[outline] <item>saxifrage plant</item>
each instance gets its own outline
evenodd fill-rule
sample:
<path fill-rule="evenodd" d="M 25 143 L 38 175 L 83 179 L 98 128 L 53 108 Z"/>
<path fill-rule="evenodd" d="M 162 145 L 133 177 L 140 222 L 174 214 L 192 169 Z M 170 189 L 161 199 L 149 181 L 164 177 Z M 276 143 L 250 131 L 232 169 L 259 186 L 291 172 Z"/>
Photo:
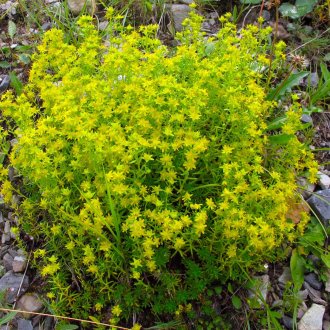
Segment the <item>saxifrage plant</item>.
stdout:
<path fill-rule="evenodd" d="M 287 216 L 288 209 L 295 199 L 296 176 L 302 173 L 315 181 L 317 166 L 310 151 L 295 134 L 302 128 L 300 118 L 302 111 L 294 96 L 292 106 L 285 112 L 286 122 L 280 128 L 271 130 L 267 127 L 278 112 L 276 102 L 267 100 L 263 85 L 283 59 L 283 42 L 275 46 L 270 74 L 267 69 L 270 62 L 268 37 L 270 30 L 249 26 L 238 34 L 234 25 L 226 17 L 220 18 L 223 26 L 215 38 L 206 39 L 200 29 L 202 18 L 193 12 L 182 33 L 177 34 L 179 45 L 174 49 L 167 49 L 155 36 L 156 26 L 142 26 L 138 31 L 118 26 L 111 8 L 107 14 L 111 22 L 108 27 L 109 42 L 104 44 L 89 17 L 80 17 L 80 40 L 77 46 L 63 42 L 63 33 L 55 28 L 47 32 L 35 55 L 29 81 L 21 95 L 5 94 L 0 104 L 5 116 L 15 121 L 18 142 L 10 155 L 11 163 L 24 178 L 24 200 L 19 209 L 22 228 L 45 243 L 35 254 L 41 273 L 48 281 L 51 306 L 55 312 L 85 318 L 91 315 L 111 318 L 109 322 L 129 322 L 133 314 L 143 324 L 145 312 L 164 322 L 192 309 L 190 303 L 196 303 L 206 290 L 229 280 L 241 280 L 247 271 L 261 269 L 264 264 L 285 255 L 282 245 L 293 241 L 304 229 L 309 217 L 303 213 L 298 224 Z M 8 202 L 12 197 L 11 183 L 7 181 L 2 184 L 2 193 Z"/>

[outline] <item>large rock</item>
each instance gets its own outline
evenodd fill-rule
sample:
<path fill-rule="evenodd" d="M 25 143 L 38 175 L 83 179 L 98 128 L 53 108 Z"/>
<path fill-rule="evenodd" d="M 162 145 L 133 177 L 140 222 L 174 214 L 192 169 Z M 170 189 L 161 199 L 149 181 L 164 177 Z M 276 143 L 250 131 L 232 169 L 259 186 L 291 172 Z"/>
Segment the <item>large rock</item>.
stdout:
<path fill-rule="evenodd" d="M 27 312 L 40 312 L 43 307 L 43 305 L 37 294 L 25 294 L 18 300 L 17 305 L 17 309 Z M 27 319 L 33 317 L 33 314 L 22 312 L 23 316 Z"/>
<path fill-rule="evenodd" d="M 20 293 L 24 293 L 27 289 L 29 285 L 29 278 L 26 276 L 21 275 L 23 274 L 16 274 L 11 271 L 8 271 L 0 280 L 0 291 L 6 291 L 5 300 L 6 298 L 7 303 L 13 303 L 15 300 L 18 293 L 19 287 L 20 289 Z"/>
<path fill-rule="evenodd" d="M 310 197 L 307 201 L 313 210 L 317 215 L 324 223 L 326 225 L 328 225 L 330 217 L 330 189 L 329 189 L 318 191 Z"/>
<path fill-rule="evenodd" d="M 298 324 L 298 330 L 322 330 L 323 318 L 323 317 L 325 310 L 325 306 L 314 304 L 312 304 L 312 305 L 304 315 Z"/>
<path fill-rule="evenodd" d="M 70 10 L 74 15 L 79 15 L 84 8 L 86 9 L 89 14 L 93 15 L 96 9 L 96 5 L 95 0 L 67 0 L 67 3 Z"/>
<path fill-rule="evenodd" d="M 189 17 L 189 12 L 192 10 L 188 5 L 184 4 L 169 4 L 171 5 L 167 5 L 167 7 L 171 20 L 173 28 L 174 26 L 175 31 L 182 31 L 183 27 L 182 28 L 182 23 L 185 19 Z"/>

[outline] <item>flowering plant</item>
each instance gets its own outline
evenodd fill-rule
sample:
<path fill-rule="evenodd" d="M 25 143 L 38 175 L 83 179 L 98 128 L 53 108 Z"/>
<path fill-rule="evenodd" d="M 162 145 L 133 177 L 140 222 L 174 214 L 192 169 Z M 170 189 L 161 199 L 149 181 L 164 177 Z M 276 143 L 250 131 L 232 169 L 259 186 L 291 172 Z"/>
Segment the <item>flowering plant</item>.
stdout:
<path fill-rule="evenodd" d="M 18 142 L 11 154 L 11 163 L 25 179 L 27 195 L 20 208 L 23 212 L 21 225 L 32 234 L 43 238 L 45 246 L 34 253 L 43 275 L 49 277 L 51 306 L 55 311 L 70 312 L 72 316 L 86 317 L 91 313 L 104 313 L 111 306 L 112 323 L 148 308 L 162 318 L 197 300 L 213 283 L 242 278 L 242 270 L 259 269 L 264 263 L 283 255 L 283 243 L 291 242 L 303 231 L 308 219 L 305 213 L 297 225 L 287 215 L 289 205 L 295 197 L 297 175 L 310 169 L 310 180 L 315 179 L 315 163 L 308 149 L 294 134 L 300 129 L 301 108 L 295 101 L 285 114 L 286 120 L 284 127 L 270 132 L 267 125 L 276 115 L 276 103 L 267 100 L 263 86 L 263 68 L 269 66 L 267 37 L 270 31 L 250 25 L 238 35 L 235 27 L 226 16 L 221 19 L 223 26 L 215 38 L 206 39 L 200 29 L 202 18 L 192 12 L 183 32 L 176 35 L 180 45 L 175 49 L 168 49 L 155 38 L 156 26 L 144 26 L 135 31 L 129 28 L 117 33 L 114 18 L 109 26 L 109 46 L 104 45 L 89 17 L 80 18 L 80 42 L 76 46 L 63 42 L 63 33 L 55 28 L 47 32 L 33 59 L 30 79 L 23 93 L 17 97 L 8 92 L 0 103 L 5 115 L 16 121 Z M 281 43 L 276 49 L 272 65 L 273 71 L 283 58 Z M 11 199 L 9 182 L 3 184 L 2 194 Z M 274 136 L 287 136 L 286 143 L 278 143 Z"/>

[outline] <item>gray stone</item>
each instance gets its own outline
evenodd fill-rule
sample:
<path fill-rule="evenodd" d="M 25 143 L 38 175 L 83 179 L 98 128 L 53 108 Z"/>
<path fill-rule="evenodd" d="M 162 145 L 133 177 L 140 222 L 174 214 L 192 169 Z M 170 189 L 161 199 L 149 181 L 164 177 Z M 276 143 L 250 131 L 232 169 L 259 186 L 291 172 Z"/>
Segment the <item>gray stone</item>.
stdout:
<path fill-rule="evenodd" d="M 269 276 L 267 275 L 264 275 L 260 276 L 256 276 L 252 278 L 257 281 L 256 286 L 250 290 L 249 291 L 249 297 L 252 299 L 257 298 L 258 303 L 262 306 L 263 306 L 263 301 L 266 301 L 268 293 L 268 289 L 270 282 Z M 262 299 L 258 297 L 260 297 L 261 294 Z"/>
<path fill-rule="evenodd" d="M 323 317 L 325 310 L 325 306 L 314 304 L 312 304 L 312 305 L 304 315 L 298 324 L 298 330 L 322 330 L 323 318 Z"/>
<path fill-rule="evenodd" d="M 284 288 L 287 282 L 293 281 L 292 280 L 291 271 L 289 267 L 284 267 L 283 272 L 279 278 L 278 277 L 278 281 L 281 287 Z"/>
<path fill-rule="evenodd" d="M 323 190 L 328 189 L 329 189 L 330 185 L 330 177 L 327 175 L 321 172 L 318 172 L 319 177 L 319 181 L 318 182 L 320 186 Z"/>
<path fill-rule="evenodd" d="M 10 224 L 10 223 L 9 220 L 5 221 L 4 232 L 4 233 L 9 234 L 10 232 L 11 227 Z"/>
<path fill-rule="evenodd" d="M 262 14 L 262 18 L 263 17 L 265 21 L 269 21 L 271 17 L 270 12 L 266 10 L 263 10 Z"/>
<path fill-rule="evenodd" d="M 326 292 L 330 293 L 330 269 L 328 269 L 327 272 L 327 280 L 325 284 L 325 290 Z"/>
<path fill-rule="evenodd" d="M 293 320 L 292 318 L 285 315 L 282 318 L 283 325 L 288 329 L 291 329 L 289 330 L 293 329 Z"/>
<path fill-rule="evenodd" d="M 103 31 L 108 27 L 109 23 L 108 21 L 104 21 L 100 22 L 98 27 L 100 31 Z"/>
<path fill-rule="evenodd" d="M 327 226 L 330 218 L 330 189 L 325 190 L 318 191 L 310 197 L 307 201 L 313 210 L 317 215 L 324 223 Z"/>
<path fill-rule="evenodd" d="M 25 269 L 27 264 L 27 260 L 25 256 L 16 256 L 13 261 L 12 264 L 12 268 L 14 273 L 24 272 Z"/>
<path fill-rule="evenodd" d="M 167 5 L 167 9 L 168 9 L 173 26 L 176 31 L 182 31 L 183 27 L 182 28 L 182 23 L 185 19 L 189 17 L 189 13 L 192 9 L 187 5 L 183 4 L 170 4 L 172 5 Z"/>
<path fill-rule="evenodd" d="M 96 9 L 96 5 L 95 0 L 67 0 L 68 7 L 72 13 L 72 14 L 77 15 L 78 15 L 82 12 L 81 11 L 85 9 L 89 14 L 93 15 Z"/>
<path fill-rule="evenodd" d="M 6 296 L 5 296 L 7 303 L 13 303 L 15 300 L 18 293 L 19 287 L 20 289 L 20 293 L 24 293 L 27 289 L 29 284 L 29 278 L 26 276 L 21 275 L 23 274 L 16 274 L 11 271 L 8 271 L 0 280 L 0 291 L 6 291 Z"/>
<path fill-rule="evenodd" d="M 300 119 L 302 123 L 308 123 L 312 125 L 313 125 L 313 120 L 311 116 L 306 114 L 303 114 Z"/>
<path fill-rule="evenodd" d="M 8 253 L 14 258 L 20 254 L 21 254 L 22 256 L 23 252 L 18 252 L 22 250 L 20 250 L 16 251 L 16 250 L 10 248 L 9 250 L 8 248 Z"/>
<path fill-rule="evenodd" d="M 12 266 L 14 258 L 8 253 L 4 255 L 3 260 L 3 264 L 6 270 L 8 271 L 13 269 L 13 264 Z"/>
<path fill-rule="evenodd" d="M 33 330 L 32 322 L 28 320 L 22 319 L 18 319 L 17 326 L 17 330 Z"/>
<path fill-rule="evenodd" d="M 4 91 L 9 87 L 10 81 L 10 77 L 7 75 L 3 76 L 1 76 L 0 79 L 0 92 Z"/>
<path fill-rule="evenodd" d="M 4 244 L 9 241 L 10 241 L 10 235 L 5 233 L 2 234 L 1 243 Z"/>
<path fill-rule="evenodd" d="M 304 279 L 310 286 L 316 290 L 321 290 L 322 288 L 322 284 L 318 279 L 316 274 L 314 273 L 310 273 L 306 275 L 305 275 Z"/>
<path fill-rule="evenodd" d="M 9 246 L 7 245 L 3 245 L 2 247 L 1 245 L 0 252 L 0 259 L 3 259 L 4 255 L 8 252 L 9 248 Z"/>
<path fill-rule="evenodd" d="M 319 82 L 319 77 L 317 72 L 313 72 L 311 73 L 310 74 L 308 80 L 308 81 L 312 87 L 317 87 Z"/>
<path fill-rule="evenodd" d="M 41 28 L 43 31 L 47 31 L 51 29 L 52 27 L 52 23 L 50 22 L 46 22 L 42 24 Z"/>
<path fill-rule="evenodd" d="M 0 210 L 0 223 L 3 223 L 4 222 L 4 218 L 2 213 Z"/>
<path fill-rule="evenodd" d="M 304 288 L 308 290 L 308 294 L 310 298 L 312 301 L 313 302 L 317 304 L 326 306 L 327 305 L 326 301 L 324 301 L 321 297 L 321 292 L 317 290 L 316 290 L 310 286 L 307 282 L 304 282 L 303 285 Z"/>
<path fill-rule="evenodd" d="M 36 293 L 30 294 L 30 293 L 24 295 L 18 300 L 17 305 L 17 309 L 27 312 L 38 312 L 42 310 L 43 306 L 43 305 L 40 299 Z M 26 313 L 22 312 L 22 315 L 27 319 L 32 318 L 34 314 Z"/>
<path fill-rule="evenodd" d="M 299 320 L 303 317 L 306 312 L 307 312 L 308 308 L 305 302 L 302 302 L 299 307 L 297 313 L 297 319 Z"/>
<path fill-rule="evenodd" d="M 309 293 L 307 289 L 303 290 L 302 290 L 298 292 L 298 295 L 300 299 L 304 301 L 305 300 L 308 298 Z"/>

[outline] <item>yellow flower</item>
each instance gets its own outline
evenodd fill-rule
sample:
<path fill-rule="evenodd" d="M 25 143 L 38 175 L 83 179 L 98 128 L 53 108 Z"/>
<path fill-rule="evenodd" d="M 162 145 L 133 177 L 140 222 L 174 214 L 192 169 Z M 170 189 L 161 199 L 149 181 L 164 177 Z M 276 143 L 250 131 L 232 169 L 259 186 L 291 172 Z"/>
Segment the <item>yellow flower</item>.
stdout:
<path fill-rule="evenodd" d="M 181 237 L 177 237 L 179 238 L 176 238 L 174 244 L 174 248 L 177 250 L 179 250 L 183 248 L 185 244 L 185 242 Z"/>
<path fill-rule="evenodd" d="M 122 310 L 119 305 L 115 305 L 111 310 L 112 314 L 117 317 L 119 317 L 122 312 Z"/>

